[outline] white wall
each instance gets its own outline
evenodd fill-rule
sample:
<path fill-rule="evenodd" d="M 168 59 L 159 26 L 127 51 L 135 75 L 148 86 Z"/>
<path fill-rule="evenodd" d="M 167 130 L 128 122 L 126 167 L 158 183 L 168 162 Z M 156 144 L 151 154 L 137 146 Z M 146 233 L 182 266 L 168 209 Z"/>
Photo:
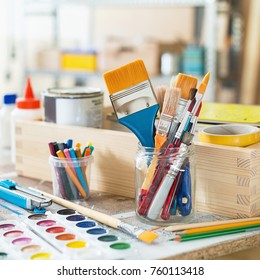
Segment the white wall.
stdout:
<path fill-rule="evenodd" d="M 53 46 L 53 37 L 58 30 L 59 42 L 60 48 L 83 48 L 92 47 L 101 48 L 106 38 L 110 36 L 120 36 L 134 40 L 140 40 L 144 38 L 154 38 L 163 41 L 171 41 L 180 39 L 191 42 L 193 39 L 193 25 L 194 13 L 192 8 L 148 8 L 142 7 L 136 8 L 132 7 L 122 8 L 112 7 L 114 8 L 99 7 L 93 15 L 82 0 L 80 5 L 65 5 L 60 7 L 59 12 L 59 26 L 57 30 L 54 29 L 54 22 L 52 17 L 48 16 L 31 15 L 23 18 L 24 8 L 22 0 L 0 0 L 0 35 L 1 50 L 0 55 L 0 74 L 1 92 L 15 91 L 19 94 L 23 94 L 24 80 L 24 69 L 25 61 L 33 69 L 37 68 L 37 63 L 36 54 L 41 49 Z M 53 78 L 46 76 L 32 76 L 32 82 L 37 95 L 44 89 L 53 85 Z M 11 60 L 8 54 L 9 43 L 14 41 L 16 48 L 16 60 Z M 40 6 L 33 4 L 28 8 L 32 11 L 48 11 L 50 6 L 43 4 Z M 64 80 L 64 85 L 69 85 L 73 83 L 73 78 L 67 76 Z M 9 81 L 5 79 L 6 69 L 10 70 L 11 78 Z M 56 2 L 48 1 L 52 4 Z"/>

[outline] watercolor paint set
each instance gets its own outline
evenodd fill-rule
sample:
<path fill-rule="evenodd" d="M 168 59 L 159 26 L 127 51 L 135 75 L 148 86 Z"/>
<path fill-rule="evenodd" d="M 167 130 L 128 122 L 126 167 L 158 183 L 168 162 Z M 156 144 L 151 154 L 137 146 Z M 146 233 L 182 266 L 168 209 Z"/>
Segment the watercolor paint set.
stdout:
<path fill-rule="evenodd" d="M 137 242 L 133 242 L 126 236 L 117 234 L 117 232 L 90 219 L 76 212 L 75 210 L 63 208 L 52 214 L 49 210 L 44 214 L 31 214 L 24 217 L 24 215 L 18 217 L 17 219 L 0 221 L 0 237 L 1 241 L 0 254 L 0 259 L 30 259 L 32 260 L 41 259 L 131 259 L 137 258 L 138 250 L 136 246 Z"/>

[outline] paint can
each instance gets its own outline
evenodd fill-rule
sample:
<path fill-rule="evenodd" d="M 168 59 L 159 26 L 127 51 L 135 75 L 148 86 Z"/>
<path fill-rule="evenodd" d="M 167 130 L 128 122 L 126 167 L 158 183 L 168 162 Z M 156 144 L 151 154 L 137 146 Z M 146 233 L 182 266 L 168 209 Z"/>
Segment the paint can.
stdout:
<path fill-rule="evenodd" d="M 74 87 L 72 88 L 50 88 L 46 90 L 42 93 L 43 98 L 44 112 L 44 120 L 47 122 L 51 122 L 59 124 L 81 126 L 98 128 L 102 128 L 103 118 L 103 108 L 104 98 L 102 89 L 91 87 Z"/>

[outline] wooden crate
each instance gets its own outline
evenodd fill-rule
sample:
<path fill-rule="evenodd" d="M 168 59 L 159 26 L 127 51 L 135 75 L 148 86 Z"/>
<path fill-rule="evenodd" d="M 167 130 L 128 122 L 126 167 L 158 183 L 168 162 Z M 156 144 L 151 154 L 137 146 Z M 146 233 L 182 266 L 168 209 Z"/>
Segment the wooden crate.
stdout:
<path fill-rule="evenodd" d="M 124 196 L 134 198 L 135 194 L 134 176 L 135 168 L 135 157 L 138 141 L 134 134 L 130 132 L 70 126 L 64 126 L 51 123 L 33 121 L 17 121 L 16 128 L 16 138 L 17 154 L 16 171 L 20 175 L 43 180 L 51 181 L 51 170 L 48 161 L 49 153 L 48 142 L 53 141 L 63 141 L 69 138 L 73 138 L 75 142 L 79 142 L 83 145 L 92 140 L 95 147 L 94 156 L 94 162 L 92 166 L 90 187 L 94 190 L 101 191 Z M 196 204 L 197 210 L 209 213 L 218 214 L 228 217 L 251 217 L 260 215 L 260 143 L 244 148 L 236 147 L 232 147 L 195 142 L 196 178 Z"/>
<path fill-rule="evenodd" d="M 260 143 L 255 144 L 244 148 L 210 144 L 204 143 L 196 143 L 195 147 L 196 161 L 196 175 L 197 185 L 196 202 L 197 210 L 205 212 L 212 213 L 234 218 L 260 216 Z"/>

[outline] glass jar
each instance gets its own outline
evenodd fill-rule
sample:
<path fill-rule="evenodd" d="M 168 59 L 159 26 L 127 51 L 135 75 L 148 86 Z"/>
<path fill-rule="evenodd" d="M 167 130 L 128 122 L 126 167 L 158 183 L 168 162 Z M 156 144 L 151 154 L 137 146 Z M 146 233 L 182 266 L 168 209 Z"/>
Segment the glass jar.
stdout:
<path fill-rule="evenodd" d="M 154 148 L 139 146 L 136 154 L 135 167 L 136 204 L 136 214 L 141 220 L 150 224 L 161 225 L 169 225 L 174 223 L 187 222 L 194 218 L 195 210 L 195 176 L 194 153 L 194 146 L 181 144 L 179 148 Z"/>

